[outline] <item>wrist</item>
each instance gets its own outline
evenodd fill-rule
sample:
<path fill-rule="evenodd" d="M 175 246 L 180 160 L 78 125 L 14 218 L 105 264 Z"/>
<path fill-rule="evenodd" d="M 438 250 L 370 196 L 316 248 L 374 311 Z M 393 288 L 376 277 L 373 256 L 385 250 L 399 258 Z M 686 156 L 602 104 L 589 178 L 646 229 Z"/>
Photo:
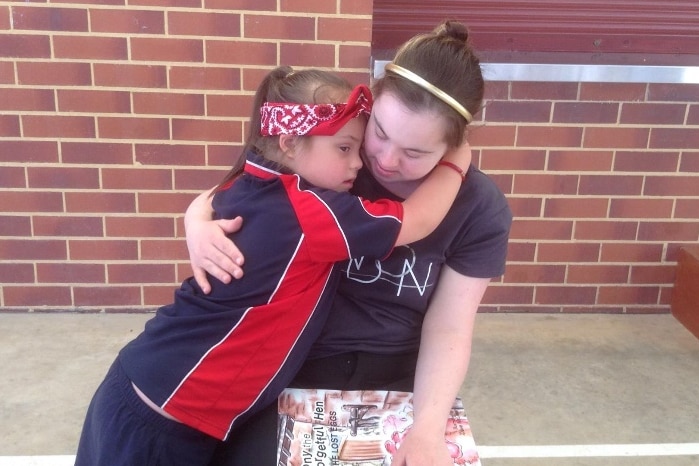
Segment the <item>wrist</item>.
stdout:
<path fill-rule="evenodd" d="M 437 164 L 437 166 L 442 166 L 450 169 L 457 173 L 461 178 L 463 182 L 466 178 L 466 170 L 461 168 L 460 166 L 455 163 L 445 160 L 440 160 Z"/>

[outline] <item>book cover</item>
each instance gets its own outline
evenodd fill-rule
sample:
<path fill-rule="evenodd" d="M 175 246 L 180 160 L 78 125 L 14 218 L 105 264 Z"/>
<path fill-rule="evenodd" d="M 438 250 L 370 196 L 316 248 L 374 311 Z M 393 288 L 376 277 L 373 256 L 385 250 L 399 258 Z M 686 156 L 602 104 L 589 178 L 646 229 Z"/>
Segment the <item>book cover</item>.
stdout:
<path fill-rule="evenodd" d="M 303 389 L 287 389 L 280 395 L 278 405 L 278 446 L 277 457 L 279 466 L 389 466 L 394 453 L 411 427 L 413 418 L 412 393 L 393 391 L 350 391 Z M 461 400 L 457 398 L 445 424 L 445 444 L 454 461 L 454 465 L 471 466 L 481 465 L 468 420 Z"/>

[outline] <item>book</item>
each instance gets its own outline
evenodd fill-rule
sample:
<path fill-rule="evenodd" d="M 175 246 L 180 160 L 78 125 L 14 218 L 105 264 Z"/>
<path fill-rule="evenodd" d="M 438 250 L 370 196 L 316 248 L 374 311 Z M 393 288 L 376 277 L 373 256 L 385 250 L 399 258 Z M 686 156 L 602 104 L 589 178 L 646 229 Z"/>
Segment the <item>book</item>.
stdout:
<path fill-rule="evenodd" d="M 399 448 L 402 440 L 411 428 L 413 416 L 412 393 L 408 392 L 374 390 L 362 391 L 350 391 L 311 389 L 286 389 L 278 398 L 278 437 L 277 460 L 279 466 L 390 466 L 393 453 Z M 445 445 L 456 466 L 481 466 L 472 432 L 461 399 L 457 398 L 445 423 Z"/>

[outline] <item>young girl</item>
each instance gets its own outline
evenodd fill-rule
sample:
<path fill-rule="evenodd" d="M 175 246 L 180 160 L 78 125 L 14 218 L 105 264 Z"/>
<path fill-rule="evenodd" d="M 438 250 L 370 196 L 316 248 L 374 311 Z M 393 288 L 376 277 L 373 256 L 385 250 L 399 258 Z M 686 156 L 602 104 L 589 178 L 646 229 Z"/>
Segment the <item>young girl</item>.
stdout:
<path fill-rule="evenodd" d="M 428 235 L 445 216 L 463 181 L 463 170 L 470 162 L 469 146 L 449 153 L 411 197 L 402 202 L 387 200 L 368 201 L 348 194 L 362 165 L 359 152 L 372 99 L 365 85 L 352 89 L 344 80 L 330 73 L 316 70 L 294 72 L 289 68 L 277 68 L 264 79 L 257 92 L 248 138 L 240 161 L 214 193 L 212 203 L 217 218 L 245 217 L 245 227 L 230 236 L 252 261 L 244 278 L 226 285 L 210 277 L 213 289 L 206 295 L 190 277 L 175 294 L 175 303 L 160 308 L 141 335 L 124 347 L 91 402 L 78 449 L 76 465 L 206 465 L 219 442 L 236 435 L 235 427 L 273 402 L 298 371 L 325 322 L 340 276 L 334 263 L 352 257 L 383 258 L 395 247 Z"/>

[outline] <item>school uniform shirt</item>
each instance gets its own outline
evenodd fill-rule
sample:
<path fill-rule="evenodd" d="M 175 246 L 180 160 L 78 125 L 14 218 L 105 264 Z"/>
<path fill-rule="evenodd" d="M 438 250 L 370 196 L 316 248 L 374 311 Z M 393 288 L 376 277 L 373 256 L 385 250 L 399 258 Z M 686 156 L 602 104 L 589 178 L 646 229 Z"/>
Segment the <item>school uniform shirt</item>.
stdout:
<path fill-rule="evenodd" d="M 395 248 L 389 256 L 383 260 L 355 257 L 345 263 L 337 296 L 323 331 L 311 350 L 310 358 L 319 358 L 347 352 L 360 351 L 375 354 L 393 355 L 416 352 L 419 348 L 422 323 L 444 264 L 462 275 L 480 278 L 495 278 L 504 273 L 512 214 L 505 197 L 492 180 L 481 171 L 471 166 L 456 199 L 445 218 L 435 231 L 422 240 Z M 362 169 L 352 192 L 369 199 L 388 198 L 399 199 L 380 185 L 366 169 Z"/>
<path fill-rule="evenodd" d="M 386 257 L 393 248 L 400 229 L 403 211 L 401 202 L 385 200 L 370 202 L 352 195 L 313 187 L 296 175 L 282 172 L 259 155 L 247 154 L 245 171 L 228 186 L 215 194 L 212 204 L 218 218 L 244 217 L 242 229 L 229 236 L 245 255 L 245 276 L 226 285 L 209 275 L 213 291 L 205 296 L 192 278 L 186 280 L 175 294 L 174 303 L 160 308 L 154 318 L 147 323 L 144 332 L 122 350 L 119 358 L 129 378 L 150 400 L 183 423 L 219 439 L 226 439 L 232 427 L 271 403 L 294 376 L 323 325 L 329 308 L 335 296 L 339 273 L 336 263 L 349 257 Z"/>

